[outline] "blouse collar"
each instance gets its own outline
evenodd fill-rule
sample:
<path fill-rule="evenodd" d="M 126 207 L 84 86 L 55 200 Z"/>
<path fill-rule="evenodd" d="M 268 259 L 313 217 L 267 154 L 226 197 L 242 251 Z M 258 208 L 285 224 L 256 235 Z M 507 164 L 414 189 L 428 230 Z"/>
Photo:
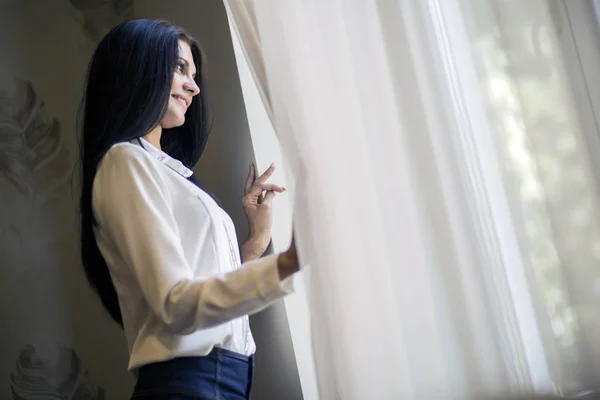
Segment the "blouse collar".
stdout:
<path fill-rule="evenodd" d="M 183 163 L 178 160 L 173 158 L 166 153 L 158 149 L 153 145 L 149 142 L 143 138 L 131 140 L 132 144 L 138 145 L 145 149 L 149 154 L 173 170 L 181 175 L 186 178 L 190 177 L 194 173 L 186 167 Z"/>

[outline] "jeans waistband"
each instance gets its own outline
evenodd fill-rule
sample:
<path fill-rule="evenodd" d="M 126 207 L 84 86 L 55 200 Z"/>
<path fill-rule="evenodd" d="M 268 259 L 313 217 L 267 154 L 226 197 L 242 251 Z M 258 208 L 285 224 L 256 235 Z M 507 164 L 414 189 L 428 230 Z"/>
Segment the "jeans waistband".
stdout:
<path fill-rule="evenodd" d="M 248 356 L 228 350 L 216 347 L 209 353 L 209 355 L 213 354 L 217 355 L 217 354 L 222 356 L 225 357 L 229 357 L 238 359 L 243 361 L 250 362 L 253 360 L 253 356 Z"/>
<path fill-rule="evenodd" d="M 180 393 L 202 395 L 208 398 L 228 397 L 235 397 L 248 398 L 253 378 L 254 361 L 253 356 L 247 356 L 220 348 L 214 348 L 207 356 L 178 357 L 167 361 L 145 365 L 138 370 L 138 380 L 133 398 L 141 398 L 145 395 Z"/>

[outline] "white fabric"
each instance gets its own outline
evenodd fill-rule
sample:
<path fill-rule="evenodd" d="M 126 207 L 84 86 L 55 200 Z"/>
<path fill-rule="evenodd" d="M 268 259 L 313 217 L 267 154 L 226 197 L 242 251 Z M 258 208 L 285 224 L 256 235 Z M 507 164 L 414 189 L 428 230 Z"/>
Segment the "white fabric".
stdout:
<path fill-rule="evenodd" d="M 211 197 L 185 178 L 192 173 L 184 166 L 142 139 L 113 146 L 100 163 L 93 187 L 93 211 L 99 224 L 95 231 L 99 248 L 108 265 L 119 299 L 130 356 L 129 369 L 135 369 L 145 364 L 171 359 L 178 356 L 199 356 L 208 354 L 215 346 L 246 355 L 254 354 L 255 346 L 246 315 L 259 311 L 293 290 L 291 277 L 281 282 L 277 268 L 277 255 L 272 255 L 240 266 L 240 258 L 233 222 Z"/>
<path fill-rule="evenodd" d="M 573 105 L 572 89 L 563 68 L 550 1 L 383 0 L 379 1 L 345 0 L 224 0 L 229 16 L 243 46 L 283 148 L 296 175 L 295 223 L 302 262 L 311 265 L 307 283 L 313 326 L 313 341 L 320 399 L 471 399 L 483 394 L 504 395 L 508 392 L 573 392 L 594 386 L 600 351 L 590 338 L 597 337 L 600 315 L 596 234 L 600 218 L 599 187 L 590 170 L 592 164 Z M 569 159 L 522 144 L 534 139 L 543 147 L 568 146 Z M 561 102 L 534 108 L 533 100 L 543 98 Z M 536 163 L 547 168 L 545 177 L 531 172 Z M 534 56 L 537 44 L 549 57 L 539 61 Z M 545 125 L 530 122 L 543 110 Z M 509 155 L 517 141 L 521 160 Z M 494 58 L 482 54 L 492 42 Z M 547 129 L 554 139 L 542 142 Z M 570 172 L 558 174 L 568 162 Z M 551 72 L 541 80 L 549 62 Z M 575 183 L 578 192 L 566 194 Z M 563 276 L 562 284 L 548 283 Z M 576 230 L 577 222 L 590 229 Z M 565 220 L 573 212 L 572 226 Z"/>
<path fill-rule="evenodd" d="M 532 308 L 538 310 L 525 323 L 537 322 L 540 337 L 539 352 L 524 339 L 523 344 L 529 363 L 546 364 L 548 378 L 557 391 L 569 394 L 588 388 L 598 388 L 600 372 L 600 287 L 600 211 L 599 186 L 600 138 L 596 122 L 588 123 L 586 112 L 591 106 L 589 92 L 599 92 L 597 85 L 586 86 L 579 52 L 593 54 L 595 49 L 587 49 L 584 42 L 575 43 L 569 25 L 582 24 L 581 20 L 571 19 L 577 12 L 593 13 L 590 2 L 550 2 L 543 0 L 520 2 L 485 2 L 465 15 L 468 36 L 480 85 L 479 98 L 494 131 L 493 140 L 505 186 L 512 225 L 517 234 L 521 267 L 528 279 Z M 599 39 L 596 25 L 588 28 L 596 33 L 591 45 L 595 47 Z M 534 381 L 545 378 L 532 372 L 529 377 Z M 545 361 L 535 355 L 536 351 L 544 354 Z"/>

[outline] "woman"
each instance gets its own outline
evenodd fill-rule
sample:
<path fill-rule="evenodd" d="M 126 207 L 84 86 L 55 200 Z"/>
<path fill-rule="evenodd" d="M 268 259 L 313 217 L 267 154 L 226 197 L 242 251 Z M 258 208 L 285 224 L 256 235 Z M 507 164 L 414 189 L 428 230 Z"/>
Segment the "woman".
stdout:
<path fill-rule="evenodd" d="M 266 182 L 274 167 L 254 181 L 254 172 L 251 168 L 243 204 L 251 226 L 249 239 L 240 247 L 244 264 L 240 266 L 240 257 L 234 227 L 230 218 L 200 186 L 190 171 L 204 150 L 207 137 L 207 116 L 203 79 L 203 55 L 197 43 L 179 28 L 162 21 L 132 20 L 118 25 L 102 40 L 94 54 L 89 68 L 82 110 L 82 156 L 83 176 L 81 201 L 82 227 L 82 259 L 86 274 L 111 316 L 123 326 L 130 353 L 129 368 L 139 376 L 132 398 L 159 399 L 236 399 L 249 397 L 255 347 L 249 327 L 247 315 L 258 311 L 290 292 L 290 278 L 299 269 L 294 242 L 287 251 L 260 259 L 270 240 L 271 215 L 270 206 L 275 193 L 285 189 Z"/>

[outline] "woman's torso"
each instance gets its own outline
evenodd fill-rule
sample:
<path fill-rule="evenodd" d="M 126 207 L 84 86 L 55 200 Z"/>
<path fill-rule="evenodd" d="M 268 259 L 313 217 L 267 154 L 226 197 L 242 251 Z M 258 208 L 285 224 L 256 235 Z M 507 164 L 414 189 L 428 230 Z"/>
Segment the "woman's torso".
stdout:
<path fill-rule="evenodd" d="M 96 237 L 98 245 L 108 265 L 118 296 L 124 324 L 124 328 L 130 352 L 129 369 L 135 369 L 142 365 L 171 359 L 177 357 L 206 355 L 215 347 L 221 348 L 249 356 L 255 352 L 255 344 L 250 331 L 247 317 L 238 318 L 226 323 L 185 335 L 174 334 L 155 316 L 145 300 L 137 281 L 101 225 L 96 228 Z M 221 209 L 211 197 L 187 179 L 192 172 L 177 161 L 143 141 L 136 141 L 129 143 L 122 143 L 115 146 L 137 146 L 144 148 L 145 152 L 133 152 L 138 157 L 151 157 L 155 173 L 159 174 L 172 206 L 171 210 L 186 261 L 192 270 L 194 278 L 199 279 L 227 273 L 239 267 L 240 259 L 234 224 L 225 211 Z M 160 246 L 160 243 L 147 243 L 148 246 Z M 139 232 L 140 240 L 144 240 L 144 232 Z"/>

